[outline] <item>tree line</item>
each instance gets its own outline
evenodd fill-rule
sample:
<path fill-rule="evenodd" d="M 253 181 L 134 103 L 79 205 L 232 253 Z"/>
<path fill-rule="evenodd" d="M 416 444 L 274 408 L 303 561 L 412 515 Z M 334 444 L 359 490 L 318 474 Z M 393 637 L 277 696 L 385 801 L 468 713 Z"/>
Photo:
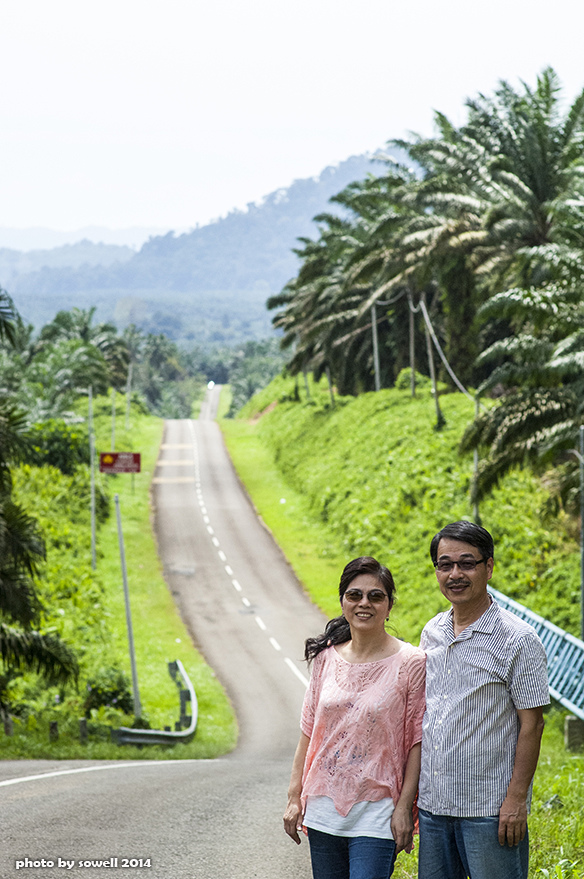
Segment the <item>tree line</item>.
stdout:
<path fill-rule="evenodd" d="M 565 453 L 577 446 L 584 405 L 584 90 L 566 107 L 557 73 L 549 67 L 540 74 L 534 87 L 501 82 L 491 97 L 482 94 L 466 101 L 466 121 L 458 127 L 440 112 L 435 115 L 436 136 L 391 142 L 407 159 L 380 158 L 381 172 L 352 183 L 330 200 L 344 209 L 344 215 L 318 214 L 318 238 L 299 238 L 300 270 L 268 304 L 288 355 L 287 368 L 293 374 L 327 375 L 340 394 L 355 394 L 394 384 L 403 368 L 430 373 L 433 357 L 428 358 L 430 328 L 445 358 L 436 368 L 448 385 L 470 388 L 480 398 L 495 398 L 497 403 L 485 405 L 462 439 L 461 450 L 480 449 L 481 461 L 472 490 L 476 500 L 489 491 L 510 468 L 527 460 L 537 469 L 556 462 L 556 497 L 560 503 L 573 502 L 577 493 L 577 466 Z"/>

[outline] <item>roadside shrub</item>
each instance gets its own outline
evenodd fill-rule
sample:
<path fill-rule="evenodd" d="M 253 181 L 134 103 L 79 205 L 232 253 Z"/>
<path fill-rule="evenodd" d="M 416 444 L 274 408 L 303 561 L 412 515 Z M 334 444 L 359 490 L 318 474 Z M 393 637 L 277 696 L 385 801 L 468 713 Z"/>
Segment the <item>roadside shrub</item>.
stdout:
<path fill-rule="evenodd" d="M 118 709 L 128 714 L 133 714 L 133 700 L 128 679 L 124 672 L 118 669 L 111 667 L 100 670 L 95 676 L 88 680 L 87 687 L 87 695 L 83 704 L 85 716 L 89 716 L 92 710 L 102 707 L 109 707 Z"/>
<path fill-rule="evenodd" d="M 80 464 L 86 464 L 89 460 L 89 444 L 86 430 L 78 425 L 71 425 L 62 420 L 52 419 L 32 426 L 30 432 L 32 443 L 32 450 L 29 463 L 37 466 L 50 465 L 55 467 L 67 475 L 72 475 Z"/>

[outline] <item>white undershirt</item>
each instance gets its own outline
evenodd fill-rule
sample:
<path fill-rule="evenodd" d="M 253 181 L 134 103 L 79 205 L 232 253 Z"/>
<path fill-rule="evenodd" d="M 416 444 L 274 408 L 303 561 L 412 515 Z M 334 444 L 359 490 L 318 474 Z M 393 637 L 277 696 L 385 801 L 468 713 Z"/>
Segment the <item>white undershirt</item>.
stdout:
<path fill-rule="evenodd" d="M 388 797 L 375 802 L 365 801 L 354 804 L 345 818 L 337 812 L 331 798 L 324 796 L 308 796 L 303 824 L 307 827 L 338 836 L 352 837 L 363 836 L 393 839 L 390 823 L 394 807 L 392 798 Z"/>

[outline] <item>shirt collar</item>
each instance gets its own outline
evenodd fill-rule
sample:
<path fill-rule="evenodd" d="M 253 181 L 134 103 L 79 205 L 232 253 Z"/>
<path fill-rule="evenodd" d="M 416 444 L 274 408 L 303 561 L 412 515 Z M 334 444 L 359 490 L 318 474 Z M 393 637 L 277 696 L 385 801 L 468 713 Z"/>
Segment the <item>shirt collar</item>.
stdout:
<path fill-rule="evenodd" d="M 492 595 L 488 593 L 491 600 L 489 608 L 475 621 L 468 626 L 458 637 L 470 638 L 473 632 L 481 632 L 486 634 L 490 634 L 494 631 L 499 614 L 499 607 Z M 449 611 L 445 612 L 440 623 L 444 628 L 448 628 L 454 640 L 453 615 L 453 607 Z"/>

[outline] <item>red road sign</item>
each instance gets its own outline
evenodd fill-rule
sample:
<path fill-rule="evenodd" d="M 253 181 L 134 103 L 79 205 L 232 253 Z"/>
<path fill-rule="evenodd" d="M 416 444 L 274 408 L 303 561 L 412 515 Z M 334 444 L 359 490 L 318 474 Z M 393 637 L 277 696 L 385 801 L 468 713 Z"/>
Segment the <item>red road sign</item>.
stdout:
<path fill-rule="evenodd" d="M 112 452 L 108 453 L 100 453 L 100 463 L 99 468 L 102 473 L 136 473 L 141 471 L 141 457 L 140 453 L 119 452 L 119 453 Z"/>

